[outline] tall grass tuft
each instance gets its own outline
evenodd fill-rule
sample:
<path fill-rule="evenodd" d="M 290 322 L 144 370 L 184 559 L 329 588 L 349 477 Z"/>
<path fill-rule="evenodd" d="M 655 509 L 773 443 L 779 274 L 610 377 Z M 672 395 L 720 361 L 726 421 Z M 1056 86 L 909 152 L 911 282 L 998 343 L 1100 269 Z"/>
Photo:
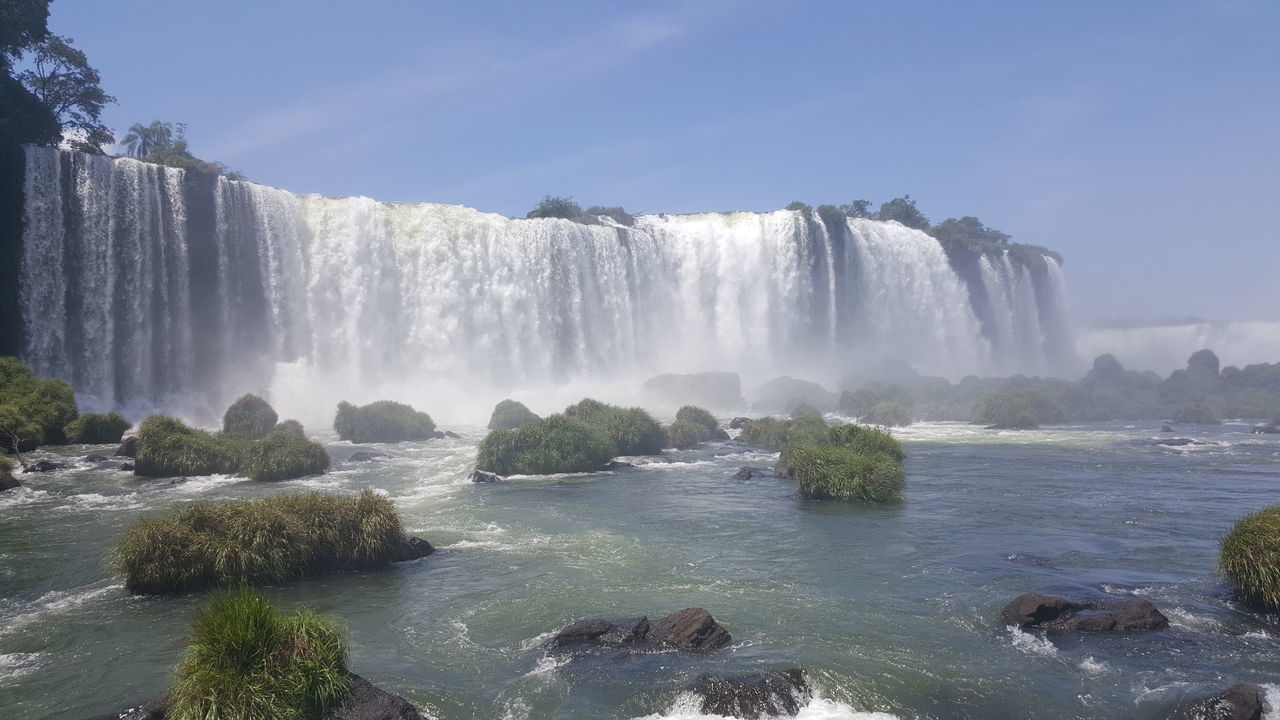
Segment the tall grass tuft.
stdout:
<path fill-rule="evenodd" d="M 709 438 L 710 434 L 705 425 L 699 423 L 681 420 L 677 420 L 666 428 L 669 446 L 679 449 L 691 449 Z"/>
<path fill-rule="evenodd" d="M 112 565 L 125 575 L 125 587 L 134 594 L 164 594 L 203 590 L 216 585 L 268 585 L 284 583 L 302 577 L 385 566 L 397 558 L 407 542 L 399 517 L 391 500 L 367 490 L 354 498 L 311 494 L 292 494 L 254 500 L 197 503 L 166 514 L 138 521 L 123 533 L 112 555 Z"/>
<path fill-rule="evenodd" d="M 64 432 L 68 443 L 83 444 L 105 444 L 120 443 L 124 433 L 133 426 L 130 422 L 116 412 L 106 414 L 90 413 L 83 414 L 65 426 Z"/>
<path fill-rule="evenodd" d="M 564 412 L 565 416 L 597 428 L 613 441 L 616 455 L 647 455 L 660 454 L 667 438 L 660 424 L 646 411 L 640 408 L 625 408 L 607 404 L 588 398 L 566 408 Z"/>
<path fill-rule="evenodd" d="M 274 430 L 265 437 L 252 443 L 245 452 L 241 471 L 251 479 L 257 481 L 270 481 L 290 479 L 323 473 L 330 465 L 330 459 L 323 445 L 309 440 L 302 434 L 300 426 L 296 432 L 289 428 Z"/>
<path fill-rule="evenodd" d="M 1218 562 L 1220 570 L 1236 587 L 1245 600 L 1263 609 L 1274 611 L 1280 610 L 1280 505 L 1274 505 L 1241 518 L 1222 541 Z"/>
<path fill-rule="evenodd" d="M 239 471 L 244 443 L 187 426 L 179 420 L 161 415 L 153 415 L 143 421 L 138 432 L 138 451 L 135 464 L 135 473 L 142 476 L 163 477 L 183 475 L 207 475 L 217 473 L 235 473 Z"/>
<path fill-rule="evenodd" d="M 708 437 L 720 429 L 719 422 L 710 412 L 703 408 L 691 405 L 685 405 L 678 410 L 676 414 L 676 421 L 694 423 L 706 428 Z"/>
<path fill-rule="evenodd" d="M 784 463 L 798 483 L 799 493 L 804 497 L 816 499 L 834 499 L 858 502 L 879 502 L 901 500 L 905 481 L 901 465 L 888 455 L 861 453 L 847 446 L 837 445 L 795 445 L 784 450 L 780 465 Z"/>
<path fill-rule="evenodd" d="M 481 443 L 477 455 L 477 469 L 502 475 L 588 472 L 600 470 L 615 456 L 615 446 L 612 440 L 598 428 L 556 413 L 535 423 L 527 424 L 513 430 L 495 430 L 489 433 Z"/>
<path fill-rule="evenodd" d="M 345 628 L 336 617 L 322 615 L 307 609 L 288 614 L 276 611 L 260 593 L 246 587 L 216 591 L 208 607 L 197 616 L 191 641 L 175 671 L 166 718 L 174 720 L 317 720 L 337 707 L 349 692 L 346 665 Z"/>
<path fill-rule="evenodd" d="M 409 405 L 393 401 L 384 400 L 357 407 L 344 401 L 339 403 L 335 417 L 334 428 L 341 439 L 357 443 L 392 443 L 423 440 L 433 437 L 436 429 L 435 423 L 427 413 L 417 411 Z"/>
<path fill-rule="evenodd" d="M 905 461 L 906 454 L 900 443 L 890 432 L 876 427 L 853 424 L 845 424 L 831 429 L 829 443 L 846 446 L 858 453 L 884 455 L 898 462 Z"/>
<path fill-rule="evenodd" d="M 787 421 L 771 417 L 762 418 L 749 422 L 743 427 L 738 439 L 749 444 L 773 450 L 779 450 L 790 444 L 827 442 L 829 437 L 830 428 L 820 416 L 805 415 Z"/>
<path fill-rule="evenodd" d="M 276 411 L 262 398 L 253 394 L 246 394 L 238 399 L 225 411 L 223 421 L 223 433 L 253 440 L 265 437 L 274 427 L 278 419 Z"/>

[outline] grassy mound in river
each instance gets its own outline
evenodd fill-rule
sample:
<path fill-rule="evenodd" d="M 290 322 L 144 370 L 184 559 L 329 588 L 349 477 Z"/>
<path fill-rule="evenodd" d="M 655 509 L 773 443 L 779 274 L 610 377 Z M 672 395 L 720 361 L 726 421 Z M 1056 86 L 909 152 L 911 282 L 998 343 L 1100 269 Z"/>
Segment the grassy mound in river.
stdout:
<path fill-rule="evenodd" d="M 365 489 L 359 496 L 284 495 L 254 500 L 198 503 L 136 522 L 123 533 L 112 555 L 112 565 L 125 575 L 125 587 L 134 594 L 168 594 L 202 590 L 219 585 L 274 585 L 304 577 L 384 566 L 400 557 L 407 540 L 392 501 Z"/>
<path fill-rule="evenodd" d="M 527 424 L 513 430 L 495 430 L 489 433 L 480 444 L 477 456 L 477 469 L 502 475 L 523 474 L 546 474 L 600 471 L 616 454 L 616 447 L 612 439 L 600 428 L 561 414 L 555 414 L 534 423 Z"/>
<path fill-rule="evenodd" d="M 239 434 L 213 433 L 190 427 L 176 419 L 161 415 L 154 415 L 144 420 L 139 429 L 135 473 L 141 476 L 162 477 L 216 474 L 243 474 L 254 480 L 283 480 L 322 473 L 330 466 L 330 460 L 323 446 L 306 438 L 301 425 L 291 420 L 284 421 L 260 440 L 251 440 Z"/>
<path fill-rule="evenodd" d="M 246 394 L 235 401 L 224 413 L 223 424 L 223 434 L 234 435 L 250 439 L 259 439 L 265 437 L 276 425 L 278 418 L 276 411 L 261 397 L 251 394 Z"/>
<path fill-rule="evenodd" d="M 261 594 L 246 587 L 215 592 L 207 608 L 197 615 L 189 644 L 176 669 L 165 716 L 169 720 L 247 720 L 266 717 L 278 720 L 311 720 L 323 717 L 338 706 L 349 692 L 346 658 L 346 632 L 340 620 L 305 609 L 288 614 L 275 610 Z"/>
<path fill-rule="evenodd" d="M 710 434 L 704 424 L 682 420 L 678 420 L 665 428 L 669 446 L 679 449 L 689 449 L 710 438 Z"/>
<path fill-rule="evenodd" d="M 341 439 L 357 443 L 392 443 L 423 440 L 434 437 L 436 426 L 430 416 L 405 404 L 393 401 L 384 400 L 357 407 L 344 401 L 339 403 L 335 417 L 334 428 Z"/>
<path fill-rule="evenodd" d="M 67 442 L 83 444 L 111 444 L 120 442 L 124 433 L 133 426 L 130 422 L 117 413 L 113 412 L 105 414 L 89 413 L 80 415 L 77 419 L 67 424 L 64 430 Z"/>
<path fill-rule="evenodd" d="M 1263 609 L 1280 612 L 1280 505 L 1274 505 L 1241 518 L 1222 541 L 1219 556 L 1219 568 L 1237 589 L 1245 600 Z"/>
<path fill-rule="evenodd" d="M 523 425 L 539 421 L 540 417 L 531 411 L 523 403 L 509 399 L 501 400 L 495 407 L 487 426 L 491 430 L 506 430 L 518 428 Z"/>
<path fill-rule="evenodd" d="M 859 452 L 846 445 L 797 445 L 784 450 L 780 464 L 785 464 L 791 477 L 797 480 L 799 492 L 804 497 L 815 499 L 834 499 L 859 502 L 879 502 L 901 500 L 905 479 L 900 462 L 885 454 Z"/>
<path fill-rule="evenodd" d="M 566 408 L 564 412 L 565 416 L 596 428 L 605 434 L 614 444 L 614 455 L 646 455 L 659 454 L 666 443 L 666 437 L 660 424 L 646 411 L 640 408 L 624 408 L 599 402 L 588 398 Z"/>

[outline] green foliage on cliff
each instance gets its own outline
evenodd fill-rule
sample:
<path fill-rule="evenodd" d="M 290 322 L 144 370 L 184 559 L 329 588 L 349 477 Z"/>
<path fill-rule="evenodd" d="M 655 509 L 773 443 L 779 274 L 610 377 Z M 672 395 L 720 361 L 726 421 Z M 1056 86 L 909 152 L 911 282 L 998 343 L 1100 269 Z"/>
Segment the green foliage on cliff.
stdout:
<path fill-rule="evenodd" d="M 534 219 L 539 218 L 549 218 L 572 219 L 578 218 L 584 214 L 580 205 L 574 201 L 571 196 L 556 196 L 546 195 L 535 208 L 527 213 L 526 218 Z"/>

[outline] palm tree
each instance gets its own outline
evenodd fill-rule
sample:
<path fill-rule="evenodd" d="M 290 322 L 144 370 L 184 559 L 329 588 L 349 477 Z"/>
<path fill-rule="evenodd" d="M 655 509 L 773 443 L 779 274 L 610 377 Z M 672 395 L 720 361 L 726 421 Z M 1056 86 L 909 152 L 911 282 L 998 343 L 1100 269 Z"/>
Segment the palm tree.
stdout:
<path fill-rule="evenodd" d="M 127 149 L 130 156 L 137 158 L 144 158 L 159 149 L 172 144 L 173 132 L 172 124 L 158 120 L 153 120 L 149 127 L 138 124 L 131 126 L 127 135 L 120 141 Z"/>

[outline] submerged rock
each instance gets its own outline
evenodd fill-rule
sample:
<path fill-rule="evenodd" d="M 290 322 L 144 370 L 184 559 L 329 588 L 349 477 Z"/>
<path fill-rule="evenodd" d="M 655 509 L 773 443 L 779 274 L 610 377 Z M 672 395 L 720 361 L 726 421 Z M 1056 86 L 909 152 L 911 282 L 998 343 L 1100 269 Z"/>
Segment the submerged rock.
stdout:
<path fill-rule="evenodd" d="M 744 481 L 758 479 L 777 479 L 777 477 L 772 469 L 765 468 L 749 467 L 745 466 L 740 468 L 732 477 L 733 480 Z"/>
<path fill-rule="evenodd" d="M 1176 431 L 1168 424 L 1164 424 L 1159 432 L 1166 433 L 1172 433 Z"/>
<path fill-rule="evenodd" d="M 1262 692 L 1258 685 L 1241 683 L 1234 686 L 1220 694 L 1182 704 L 1174 711 L 1173 720 L 1261 720 L 1263 711 Z"/>
<path fill-rule="evenodd" d="M 22 485 L 15 479 L 9 471 L 0 471 L 0 492 L 18 488 Z"/>
<path fill-rule="evenodd" d="M 426 540 L 418 537 L 410 536 L 406 540 L 402 548 L 395 558 L 395 562 L 403 562 L 417 559 L 428 556 L 434 552 L 434 547 Z"/>
<path fill-rule="evenodd" d="M 1139 598 L 1076 602 L 1060 597 L 1029 593 L 1017 597 L 1002 609 L 1003 622 L 1023 628 L 1043 629 L 1050 634 L 1063 634 L 1073 632 L 1123 632 L 1164 629 L 1170 625 L 1168 619 L 1149 601 Z"/>
<path fill-rule="evenodd" d="M 378 458 L 386 457 L 385 454 L 373 451 L 365 451 L 363 450 L 352 453 L 348 458 L 348 462 L 366 462 L 374 460 Z"/>
<path fill-rule="evenodd" d="M 1162 438 L 1153 440 L 1151 444 L 1155 445 L 1170 446 L 1184 446 L 1197 444 L 1194 439 L 1186 438 Z"/>
<path fill-rule="evenodd" d="M 161 699 L 145 703 L 110 714 L 95 716 L 89 720 L 165 720 L 168 704 L 167 700 Z"/>
<path fill-rule="evenodd" d="M 133 472 L 135 469 L 135 464 L 126 462 L 120 465 L 119 470 L 127 472 Z"/>
<path fill-rule="evenodd" d="M 325 716 L 326 720 L 424 720 L 415 707 L 403 698 L 388 692 L 377 687 L 364 678 L 353 673 L 349 675 L 350 685 L 350 693 L 340 706 L 331 713 Z"/>
<path fill-rule="evenodd" d="M 794 716 L 813 696 L 801 669 L 792 669 L 785 671 L 772 671 L 722 677 L 701 675 L 686 686 L 685 690 L 700 698 L 700 710 L 703 714 L 755 720 L 768 717 Z"/>
<path fill-rule="evenodd" d="M 138 445 L 138 440 L 136 436 L 131 436 L 126 438 L 121 442 L 114 455 L 118 457 L 123 457 L 136 458 Z"/>
<path fill-rule="evenodd" d="M 654 649 L 666 647 L 692 651 L 708 651 L 728 646 L 732 640 L 730 634 L 706 611 L 700 608 L 688 608 L 651 622 L 645 616 L 622 619 L 586 619 L 571 624 L 543 643 L 543 648 L 550 650 L 584 646 L 607 647 L 622 647 L 630 649 Z"/>
<path fill-rule="evenodd" d="M 105 462 L 109 459 L 107 457 L 99 454 L 91 454 L 84 457 L 82 461 L 89 463 L 98 463 Z"/>
<path fill-rule="evenodd" d="M 468 478 L 475 483 L 481 483 L 500 482 L 504 479 L 495 473 L 475 469 Z"/>
<path fill-rule="evenodd" d="M 617 470 L 637 467 L 633 464 L 628 462 L 615 460 L 611 460 L 605 467 L 606 470 Z"/>
<path fill-rule="evenodd" d="M 23 473 L 36 472 L 50 472 L 68 469 L 70 466 L 66 464 L 54 462 L 46 460 L 42 460 L 30 465 L 24 466 Z"/>

